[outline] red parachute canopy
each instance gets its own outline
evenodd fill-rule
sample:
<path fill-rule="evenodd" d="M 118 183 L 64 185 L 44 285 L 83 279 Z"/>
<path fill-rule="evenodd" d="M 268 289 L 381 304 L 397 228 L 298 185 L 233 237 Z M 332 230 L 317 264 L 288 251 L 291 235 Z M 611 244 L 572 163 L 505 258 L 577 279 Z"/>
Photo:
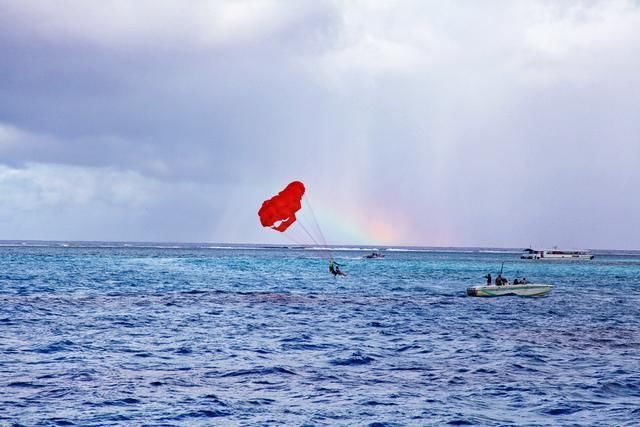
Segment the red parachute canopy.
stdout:
<path fill-rule="evenodd" d="M 295 213 L 301 209 L 301 199 L 305 192 L 305 187 L 303 183 L 299 181 L 293 181 L 283 190 L 273 197 L 263 202 L 261 207 L 258 212 L 261 223 L 264 227 L 270 227 L 278 231 L 283 232 L 296 221 Z"/>

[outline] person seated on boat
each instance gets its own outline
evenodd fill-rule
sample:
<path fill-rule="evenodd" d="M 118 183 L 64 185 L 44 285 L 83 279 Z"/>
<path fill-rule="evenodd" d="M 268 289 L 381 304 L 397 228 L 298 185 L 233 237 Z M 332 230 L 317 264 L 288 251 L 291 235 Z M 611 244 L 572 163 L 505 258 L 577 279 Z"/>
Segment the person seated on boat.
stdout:
<path fill-rule="evenodd" d="M 502 286 L 502 283 L 503 279 L 501 275 L 502 274 L 498 274 L 498 275 L 495 280 L 495 285 L 498 286 Z"/>
<path fill-rule="evenodd" d="M 526 278 L 522 277 L 524 278 L 522 279 L 521 284 L 526 284 L 528 283 Z"/>
<path fill-rule="evenodd" d="M 491 274 L 489 273 L 483 277 L 486 279 L 487 279 L 487 285 L 491 285 L 492 279 Z"/>
<path fill-rule="evenodd" d="M 517 278 L 515 280 L 514 278 L 513 285 L 517 285 L 521 283 L 520 282 Z"/>

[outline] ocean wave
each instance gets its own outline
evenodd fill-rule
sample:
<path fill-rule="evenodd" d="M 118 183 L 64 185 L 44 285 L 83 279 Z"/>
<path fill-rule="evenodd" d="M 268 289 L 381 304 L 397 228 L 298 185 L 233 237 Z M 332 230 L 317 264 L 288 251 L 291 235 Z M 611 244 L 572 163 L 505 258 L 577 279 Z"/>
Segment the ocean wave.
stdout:
<path fill-rule="evenodd" d="M 283 247 L 276 247 L 254 246 L 203 246 L 202 248 L 206 249 L 229 250 L 252 250 L 273 249 L 283 249 Z"/>
<path fill-rule="evenodd" d="M 359 351 L 355 351 L 351 356 L 347 358 L 341 359 L 340 358 L 331 360 L 330 362 L 332 365 L 341 366 L 365 365 L 371 363 L 376 360 L 372 357 L 366 355 Z"/>
<path fill-rule="evenodd" d="M 255 376 L 276 375 L 280 375 L 284 374 L 289 375 L 297 375 L 294 371 L 281 367 L 272 367 L 270 368 L 265 368 L 243 369 L 233 371 L 225 373 L 219 375 L 220 378 L 230 377 L 247 376 Z"/>
<path fill-rule="evenodd" d="M 306 250 L 317 251 L 355 251 L 366 252 L 379 251 L 379 249 L 374 247 L 368 248 L 370 247 L 352 247 L 330 246 L 320 246 L 322 247 L 315 246 L 302 248 Z"/>
<path fill-rule="evenodd" d="M 457 248 L 408 248 L 390 247 L 383 250 L 393 252 L 415 252 L 438 253 L 468 253 L 491 254 L 519 254 L 522 252 L 520 251 L 505 249 L 479 249 Z"/>
<path fill-rule="evenodd" d="M 337 251 L 358 251 L 362 252 L 381 251 L 397 252 L 458 253 L 499 254 L 520 254 L 523 250 L 515 248 L 449 247 L 390 246 L 372 245 L 311 245 L 297 244 L 293 245 L 261 244 L 203 243 L 169 242 L 120 242 L 114 241 L 110 242 L 104 241 L 40 241 L 4 240 L 0 242 L 0 247 L 46 248 L 85 249 L 166 249 L 193 250 L 202 249 L 225 250 L 282 250 Z M 592 253 L 597 256 L 618 257 L 640 257 L 640 250 L 592 249 Z"/>

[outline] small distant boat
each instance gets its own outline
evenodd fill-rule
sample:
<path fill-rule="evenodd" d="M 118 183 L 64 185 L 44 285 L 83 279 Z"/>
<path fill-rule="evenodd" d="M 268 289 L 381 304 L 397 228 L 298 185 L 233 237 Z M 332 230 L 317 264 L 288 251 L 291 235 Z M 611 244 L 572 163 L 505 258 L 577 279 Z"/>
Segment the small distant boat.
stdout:
<path fill-rule="evenodd" d="M 588 251 L 580 250 L 571 251 L 554 249 L 552 250 L 536 250 L 529 248 L 524 250 L 520 258 L 522 259 L 537 260 L 592 260 L 595 256 Z"/>
<path fill-rule="evenodd" d="M 532 297 L 537 296 L 542 296 L 550 292 L 554 287 L 553 285 L 543 284 L 524 284 L 510 285 L 480 285 L 467 288 L 467 296 L 486 297 L 492 297 L 512 295 Z"/>
<path fill-rule="evenodd" d="M 384 258 L 384 254 L 382 254 L 378 252 L 372 252 L 372 253 L 365 256 L 364 257 L 364 258 L 371 259 L 380 258 Z"/>

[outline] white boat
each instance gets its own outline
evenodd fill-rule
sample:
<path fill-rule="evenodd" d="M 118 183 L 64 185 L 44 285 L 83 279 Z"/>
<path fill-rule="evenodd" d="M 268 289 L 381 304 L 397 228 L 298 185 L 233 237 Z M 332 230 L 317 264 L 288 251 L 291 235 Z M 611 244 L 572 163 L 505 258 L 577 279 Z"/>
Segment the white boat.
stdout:
<path fill-rule="evenodd" d="M 531 297 L 544 295 L 551 291 L 554 287 L 553 285 L 543 284 L 521 284 L 513 285 L 512 284 L 499 286 L 495 285 L 480 285 L 467 288 L 467 296 L 488 297 L 506 296 L 509 295 L 524 296 Z"/>
<path fill-rule="evenodd" d="M 588 251 L 582 250 L 575 250 L 571 251 L 554 249 L 552 250 L 535 250 L 530 248 L 524 250 L 520 258 L 522 259 L 539 260 L 592 260 L 595 256 Z"/>

